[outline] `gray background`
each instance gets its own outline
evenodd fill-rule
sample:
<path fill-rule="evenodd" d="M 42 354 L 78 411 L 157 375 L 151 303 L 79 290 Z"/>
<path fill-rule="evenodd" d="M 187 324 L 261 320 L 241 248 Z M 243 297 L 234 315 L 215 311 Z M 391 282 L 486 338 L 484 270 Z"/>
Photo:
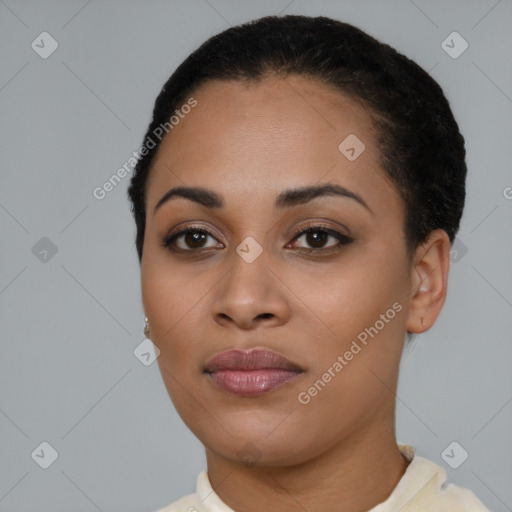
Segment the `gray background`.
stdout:
<path fill-rule="evenodd" d="M 512 510 L 512 381 L 510 369 L 512 358 L 512 198 L 512 68 L 510 63 L 512 6 L 511 0 L 449 1 L 237 1 L 219 0 L 159 1 L 44 1 L 0 0 L 0 227 L 1 231 L 0 300 L 1 336 L 0 375 L 0 512 L 106 511 L 152 511 L 193 490 L 198 472 L 206 466 L 202 446 L 181 422 L 168 398 L 156 363 L 146 367 L 133 353 L 144 338 L 138 262 L 134 245 L 135 229 L 126 195 L 130 175 L 101 201 L 94 198 L 91 191 L 105 182 L 140 146 L 157 93 L 176 66 L 205 39 L 231 25 L 268 14 L 326 15 L 355 24 L 409 56 L 429 71 L 445 90 L 467 142 L 468 160 L 467 205 L 453 258 L 447 302 L 435 326 L 405 350 L 397 399 L 398 441 L 416 445 L 419 453 L 446 467 L 451 481 L 470 488 L 494 511 Z M 455 30 L 469 43 L 469 48 L 455 60 L 442 49 L 441 42 Z M 440 455 L 455 440 L 469 453 L 469 459 L 453 470 Z M 42 469 L 30 455 L 45 440 L 59 453 L 49 469 Z M 42 59 L 30 45 L 45 30 L 60 46 L 49 58 Z M 40 251 L 49 245 L 46 236 L 58 250 L 43 257 Z M 453 457 L 462 457 L 458 446 Z"/>

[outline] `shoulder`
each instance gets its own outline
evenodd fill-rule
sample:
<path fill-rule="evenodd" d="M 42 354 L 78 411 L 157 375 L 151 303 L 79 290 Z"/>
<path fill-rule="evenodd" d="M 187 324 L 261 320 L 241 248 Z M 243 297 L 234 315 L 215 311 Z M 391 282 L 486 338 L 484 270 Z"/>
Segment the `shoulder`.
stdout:
<path fill-rule="evenodd" d="M 213 489 L 208 479 L 207 472 L 204 470 L 199 473 L 197 479 L 195 492 L 186 495 L 182 497 L 163 508 L 159 509 L 154 512 L 203 512 L 207 511 L 222 512 L 235 512 L 222 502 Z"/>
<path fill-rule="evenodd" d="M 184 496 L 165 507 L 158 510 L 154 512 L 199 512 L 199 505 L 197 502 L 196 495 L 193 493 Z"/>
<path fill-rule="evenodd" d="M 390 509 L 380 505 L 375 508 L 375 512 L 384 512 L 388 510 L 395 510 L 395 505 L 403 512 L 491 512 L 470 489 L 448 482 L 446 470 L 442 467 L 430 460 L 416 454 L 411 446 L 401 446 L 402 453 L 409 459 L 410 463 L 405 473 L 390 497 L 384 505 L 393 505 Z"/>
<path fill-rule="evenodd" d="M 436 510 L 450 512 L 490 512 L 489 510 L 470 489 L 457 485 L 448 481 L 445 469 L 431 461 L 425 458 L 417 456 L 417 460 L 430 469 L 430 473 L 434 472 L 435 475 L 432 482 L 431 497 L 426 498 L 436 505 Z"/>
<path fill-rule="evenodd" d="M 206 475 L 204 471 L 198 475 L 196 483 L 196 487 L 195 492 L 185 495 L 173 502 L 166 506 L 155 511 L 156 512 L 198 512 L 201 510 L 200 505 L 200 498 L 198 494 L 198 489 L 201 485 L 202 481 Z"/>

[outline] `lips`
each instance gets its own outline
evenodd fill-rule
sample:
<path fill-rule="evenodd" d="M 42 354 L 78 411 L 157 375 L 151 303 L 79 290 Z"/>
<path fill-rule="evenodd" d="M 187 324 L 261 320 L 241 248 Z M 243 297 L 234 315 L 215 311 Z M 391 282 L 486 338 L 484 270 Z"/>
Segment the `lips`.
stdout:
<path fill-rule="evenodd" d="M 273 351 L 262 348 L 254 348 L 250 350 L 233 349 L 223 352 L 215 356 L 206 363 L 204 371 L 210 378 L 213 384 L 225 391 L 241 396 L 257 396 L 271 391 L 285 384 L 299 375 L 304 371 L 299 365 Z"/>
<path fill-rule="evenodd" d="M 301 367 L 275 352 L 267 349 L 259 348 L 248 350 L 234 349 L 222 352 L 211 359 L 205 366 L 205 372 L 213 372 L 221 370 L 246 370 L 269 369 L 281 369 L 295 371 L 304 371 Z"/>

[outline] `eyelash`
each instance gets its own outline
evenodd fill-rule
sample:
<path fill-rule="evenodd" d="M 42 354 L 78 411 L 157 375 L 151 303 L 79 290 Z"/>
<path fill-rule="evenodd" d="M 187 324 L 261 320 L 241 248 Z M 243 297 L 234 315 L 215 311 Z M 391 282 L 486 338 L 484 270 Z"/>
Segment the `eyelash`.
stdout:
<path fill-rule="evenodd" d="M 299 238 L 304 234 L 315 233 L 326 233 L 337 239 L 339 243 L 333 247 L 325 249 L 321 248 L 314 249 L 298 248 L 310 254 L 326 254 L 339 251 L 344 246 L 348 245 L 355 240 L 325 225 L 316 223 L 317 224 L 311 224 L 294 232 L 292 236 L 292 242 Z M 162 239 L 162 246 L 175 253 L 183 253 L 188 252 L 192 253 L 201 251 L 203 249 L 175 249 L 170 246 L 178 237 L 191 233 L 200 233 L 214 238 L 210 232 L 200 227 L 190 226 L 185 229 L 173 234 L 168 235 Z M 207 248 L 206 251 L 211 250 Z"/>

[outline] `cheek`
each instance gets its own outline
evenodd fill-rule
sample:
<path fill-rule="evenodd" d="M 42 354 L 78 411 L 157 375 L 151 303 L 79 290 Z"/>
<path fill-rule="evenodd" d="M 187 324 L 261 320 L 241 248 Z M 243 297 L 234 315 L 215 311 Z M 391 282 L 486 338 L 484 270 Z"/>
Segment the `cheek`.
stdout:
<path fill-rule="evenodd" d="M 293 271 L 287 272 L 283 280 L 293 284 L 293 293 L 303 305 L 304 313 L 321 331 L 327 337 L 323 348 L 330 345 L 337 350 L 343 348 L 343 343 L 349 343 L 358 333 L 371 326 L 397 301 L 401 302 L 404 294 L 404 270 L 395 262 L 385 259 L 380 255 L 365 255 L 355 254 L 353 258 L 348 258 L 339 264 L 329 268 L 327 272 L 319 267 L 319 272 L 306 274 Z M 312 329 L 311 324 L 308 329 Z"/>
<path fill-rule="evenodd" d="M 403 345 L 405 308 L 400 295 L 400 289 L 391 272 L 387 274 L 369 271 L 361 273 L 355 272 L 332 281 L 324 289 L 324 294 L 318 294 L 316 306 L 323 305 L 322 319 L 330 328 L 326 335 L 318 338 L 309 350 L 311 366 L 310 376 L 298 392 L 303 393 L 297 396 L 298 410 L 302 427 L 323 437 L 326 443 L 330 442 L 341 432 L 348 433 L 378 410 L 389 408 L 394 396 L 391 391 L 395 387 Z M 313 337 L 314 325 L 309 325 L 309 335 Z M 329 295 L 333 299 L 329 302 L 325 296 Z"/>
<path fill-rule="evenodd" d="M 150 320 L 150 336 L 152 341 L 161 351 L 157 360 L 163 380 L 170 398 L 179 414 L 184 418 L 192 417 L 194 413 L 189 395 L 197 395 L 198 357 L 201 343 L 204 343 L 204 334 L 199 331 L 201 324 L 196 312 L 200 307 L 199 298 L 205 292 L 196 286 L 197 279 L 185 280 L 169 270 L 169 266 L 148 265 L 142 273 L 142 293 L 145 310 Z"/>
<path fill-rule="evenodd" d="M 167 350 L 168 346 L 172 345 L 171 341 L 181 332 L 186 321 L 188 311 L 193 304 L 197 303 L 200 296 L 197 279 L 185 279 L 182 272 L 177 272 L 175 267 L 159 255 L 155 258 L 149 250 L 144 256 L 141 266 L 141 285 L 142 299 L 144 310 L 150 320 L 150 329 L 152 341 L 162 350 Z"/>
<path fill-rule="evenodd" d="M 317 318 L 306 327 L 304 337 L 310 340 L 306 349 L 309 354 L 311 375 L 301 391 L 305 393 L 303 401 L 311 400 L 304 413 L 311 407 L 309 411 L 324 417 L 334 415 L 337 422 L 350 421 L 344 415 L 350 410 L 353 418 L 361 417 L 375 405 L 385 399 L 394 385 L 398 371 L 403 345 L 405 318 L 406 277 L 404 267 L 397 255 L 376 254 L 361 257 L 355 262 L 341 266 L 321 281 L 321 285 L 312 290 L 310 279 L 295 291 L 298 296 L 307 298 L 307 306 L 316 313 Z M 338 404 L 334 411 L 330 408 L 333 404 Z"/>

